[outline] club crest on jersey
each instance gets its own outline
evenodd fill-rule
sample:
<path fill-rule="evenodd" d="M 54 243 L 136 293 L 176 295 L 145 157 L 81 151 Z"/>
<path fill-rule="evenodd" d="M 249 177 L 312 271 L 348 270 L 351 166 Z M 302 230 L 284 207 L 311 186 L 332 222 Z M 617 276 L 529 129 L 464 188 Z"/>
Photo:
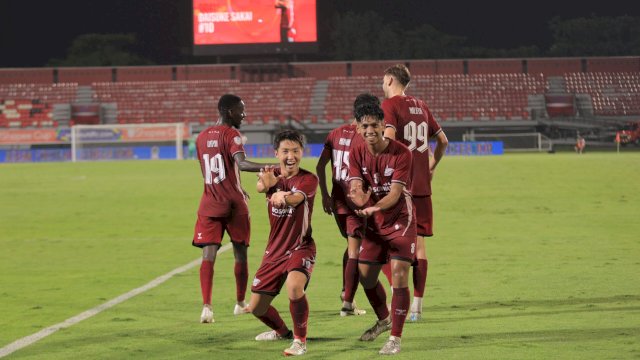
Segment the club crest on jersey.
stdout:
<path fill-rule="evenodd" d="M 236 137 L 235 136 L 233 140 L 237 145 L 241 145 L 242 144 L 242 140 L 241 137 L 237 136 Z"/>
<path fill-rule="evenodd" d="M 208 140 L 207 143 L 207 148 L 219 147 L 218 146 L 218 140 Z"/>
<path fill-rule="evenodd" d="M 394 171 L 394 169 L 393 168 L 385 167 L 384 172 L 384 176 L 388 177 L 392 175 Z"/>

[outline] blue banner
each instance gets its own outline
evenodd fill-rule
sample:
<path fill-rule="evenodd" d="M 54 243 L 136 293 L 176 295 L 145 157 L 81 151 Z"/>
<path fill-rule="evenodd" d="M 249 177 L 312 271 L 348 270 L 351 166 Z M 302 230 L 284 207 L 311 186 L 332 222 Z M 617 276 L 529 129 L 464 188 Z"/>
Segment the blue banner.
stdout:
<path fill-rule="evenodd" d="M 84 161 L 113 160 L 139 160 L 162 159 L 176 159 L 176 146 L 118 146 L 116 147 L 107 147 L 85 148 L 79 150 L 78 159 Z M 38 149 L 16 150 L 0 150 L 0 163 L 37 162 L 50 162 L 71 161 L 71 150 L 67 149 Z M 445 155 L 451 156 L 472 156 L 503 155 L 503 142 L 450 142 Z M 271 144 L 245 145 L 246 157 L 251 158 L 274 158 L 274 150 Z M 308 144 L 305 148 L 304 157 L 319 157 L 323 149 L 323 144 Z M 183 152 L 185 158 L 189 157 L 188 147 L 184 147 Z M 435 143 L 432 143 L 431 148 L 435 147 Z"/>

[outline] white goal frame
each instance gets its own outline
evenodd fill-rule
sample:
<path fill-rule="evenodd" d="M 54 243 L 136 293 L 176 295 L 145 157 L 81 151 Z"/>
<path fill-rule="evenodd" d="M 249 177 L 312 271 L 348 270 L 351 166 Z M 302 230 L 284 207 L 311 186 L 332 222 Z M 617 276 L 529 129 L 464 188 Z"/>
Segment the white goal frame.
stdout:
<path fill-rule="evenodd" d="M 525 132 L 521 133 L 467 133 L 463 134 L 463 142 L 476 141 L 502 141 L 504 151 L 522 152 L 531 151 L 543 152 L 552 150 L 553 144 L 551 139 L 539 132 Z M 515 139 L 523 139 L 527 137 L 531 139 L 533 146 L 529 147 L 518 147 L 510 146 L 505 140 L 510 138 Z"/>
<path fill-rule="evenodd" d="M 162 143 L 166 144 L 175 143 L 176 153 L 176 160 L 180 160 L 184 158 L 183 149 L 183 141 L 187 140 L 184 136 L 190 134 L 184 123 L 158 123 L 156 124 L 111 124 L 89 125 L 75 125 L 71 127 L 70 137 L 71 147 L 71 158 L 72 162 L 82 161 L 78 156 L 78 152 L 81 148 L 82 144 L 98 145 L 102 144 L 107 146 L 119 144 L 154 143 Z M 120 130 L 127 134 L 132 134 L 122 139 L 90 140 L 84 141 L 81 135 L 83 131 L 91 131 L 91 130 L 99 132 L 101 130 Z M 136 140 L 135 132 L 152 135 L 147 138 L 142 137 Z M 168 129 L 164 133 L 162 129 Z"/>

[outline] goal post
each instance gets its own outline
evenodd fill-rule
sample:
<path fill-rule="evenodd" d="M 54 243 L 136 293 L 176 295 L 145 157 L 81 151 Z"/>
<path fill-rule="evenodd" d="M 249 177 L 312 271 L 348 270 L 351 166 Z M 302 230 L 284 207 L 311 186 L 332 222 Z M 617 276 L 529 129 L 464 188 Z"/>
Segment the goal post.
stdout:
<path fill-rule="evenodd" d="M 71 149 L 71 158 L 72 162 L 84 161 L 151 159 L 183 159 L 184 155 L 183 142 L 189 138 L 190 132 L 188 125 L 180 123 L 168 123 L 164 124 L 113 124 L 91 125 L 76 125 L 71 127 L 70 137 Z"/>
<path fill-rule="evenodd" d="M 525 132 L 521 133 L 467 133 L 463 134 L 463 141 L 501 141 L 505 151 L 519 152 L 534 151 L 540 152 L 552 150 L 553 142 L 546 136 L 539 132 Z"/>

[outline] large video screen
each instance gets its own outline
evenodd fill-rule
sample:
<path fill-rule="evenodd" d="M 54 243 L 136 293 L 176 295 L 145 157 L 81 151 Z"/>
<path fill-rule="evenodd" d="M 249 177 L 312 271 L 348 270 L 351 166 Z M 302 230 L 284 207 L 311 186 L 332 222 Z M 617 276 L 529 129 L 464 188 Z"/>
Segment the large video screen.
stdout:
<path fill-rule="evenodd" d="M 198 55 L 211 55 L 265 53 L 291 53 L 313 51 L 317 42 L 316 0 L 193 0 L 193 31 L 194 53 Z"/>

